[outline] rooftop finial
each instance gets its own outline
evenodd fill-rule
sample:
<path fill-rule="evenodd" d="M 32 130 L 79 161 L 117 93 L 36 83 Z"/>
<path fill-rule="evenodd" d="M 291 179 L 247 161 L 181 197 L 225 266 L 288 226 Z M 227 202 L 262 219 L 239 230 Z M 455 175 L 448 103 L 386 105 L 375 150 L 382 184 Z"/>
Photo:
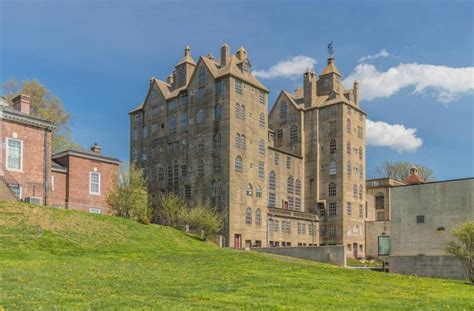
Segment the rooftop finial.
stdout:
<path fill-rule="evenodd" d="M 331 42 L 333 41 L 329 42 L 327 47 L 328 49 L 328 53 L 331 58 L 333 57 L 334 53 L 333 46 L 333 42 Z"/>
<path fill-rule="evenodd" d="M 188 44 L 185 49 L 185 56 L 189 55 L 190 54 L 190 50 L 191 50 Z"/>

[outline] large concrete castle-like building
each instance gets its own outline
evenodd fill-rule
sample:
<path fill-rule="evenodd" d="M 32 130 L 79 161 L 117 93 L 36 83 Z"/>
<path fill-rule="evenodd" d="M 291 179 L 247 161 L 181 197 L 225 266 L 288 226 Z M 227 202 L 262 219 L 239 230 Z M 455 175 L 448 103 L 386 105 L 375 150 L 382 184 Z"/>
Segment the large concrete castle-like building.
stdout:
<path fill-rule="evenodd" d="M 320 75 L 308 70 L 303 75 L 303 86 L 293 93 L 282 91 L 268 113 L 268 90 L 252 73 L 252 65 L 246 50 L 241 47 L 233 56 L 228 45 L 223 45 L 219 61 L 211 55 L 194 60 L 188 47 L 166 82 L 152 77 L 144 103 L 130 112 L 130 154 L 133 162 L 144 169 L 154 198 L 165 192 L 177 192 L 188 200 L 208 200 L 225 214 L 224 245 L 237 248 L 248 246 L 346 245 L 350 256 L 359 257 L 365 254 L 365 240 L 364 225 L 367 214 L 365 194 L 365 125 L 366 115 L 359 106 L 359 94 L 357 81 L 351 90 L 345 90 L 333 56 L 329 57 L 326 65 Z"/>

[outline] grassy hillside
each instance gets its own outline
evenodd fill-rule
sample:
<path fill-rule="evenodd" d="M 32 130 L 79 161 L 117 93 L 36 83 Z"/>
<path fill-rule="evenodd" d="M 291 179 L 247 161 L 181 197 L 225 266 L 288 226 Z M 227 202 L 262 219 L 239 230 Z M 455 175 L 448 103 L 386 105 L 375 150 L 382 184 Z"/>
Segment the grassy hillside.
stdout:
<path fill-rule="evenodd" d="M 7 310 L 22 309 L 90 309 L 94 310 L 113 309 L 206 309 L 211 308 L 234 309 L 361 309 L 474 309 L 474 287 L 453 281 L 392 275 L 374 272 L 354 271 L 302 260 L 218 248 L 191 238 L 173 229 L 152 225 L 144 225 L 113 217 L 12 203 L 0 203 L 0 305 Z"/>

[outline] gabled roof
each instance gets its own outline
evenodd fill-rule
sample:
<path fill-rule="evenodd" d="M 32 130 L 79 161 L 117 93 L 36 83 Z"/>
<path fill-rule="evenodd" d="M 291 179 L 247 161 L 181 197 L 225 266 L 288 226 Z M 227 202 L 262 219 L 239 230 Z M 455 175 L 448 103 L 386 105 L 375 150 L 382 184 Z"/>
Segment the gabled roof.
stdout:
<path fill-rule="evenodd" d="M 140 104 L 131 110 L 130 109 L 129 114 L 131 114 L 135 112 L 143 109 L 144 105 L 144 103 L 142 103 Z"/>
<path fill-rule="evenodd" d="M 405 178 L 404 182 L 410 184 L 421 184 L 425 182 L 423 178 L 419 175 L 417 174 L 411 174 Z"/>

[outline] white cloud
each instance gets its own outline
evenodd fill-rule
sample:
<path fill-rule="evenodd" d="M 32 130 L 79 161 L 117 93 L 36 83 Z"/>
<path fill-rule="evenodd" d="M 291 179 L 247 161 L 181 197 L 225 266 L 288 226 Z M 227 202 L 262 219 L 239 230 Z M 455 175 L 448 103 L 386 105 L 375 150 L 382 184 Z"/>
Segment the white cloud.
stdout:
<path fill-rule="evenodd" d="M 357 61 L 362 62 L 363 62 L 367 60 L 371 60 L 379 58 L 385 58 L 389 56 L 390 55 L 388 51 L 386 49 L 382 49 L 382 50 L 375 54 L 369 55 L 362 57 Z"/>
<path fill-rule="evenodd" d="M 343 81 L 347 86 L 352 85 L 354 80 L 359 80 L 361 99 L 370 100 L 377 98 L 389 97 L 395 94 L 402 88 L 411 86 L 415 88 L 414 94 L 422 93 L 427 90 L 432 90 L 434 95 L 438 101 L 445 103 L 456 100 L 460 95 L 465 95 L 474 91 L 474 67 L 468 67 L 454 68 L 450 67 L 415 63 L 401 64 L 395 67 L 390 68 L 384 72 L 378 71 L 374 65 L 362 63 L 356 66 L 353 72 Z"/>
<path fill-rule="evenodd" d="M 382 146 L 388 147 L 398 152 L 413 151 L 421 147 L 423 142 L 422 139 L 416 136 L 417 128 L 407 128 L 403 125 L 399 124 L 390 124 L 379 121 L 372 121 L 368 119 L 366 121 L 366 137 L 367 145 Z"/>
<path fill-rule="evenodd" d="M 294 58 L 279 61 L 276 65 L 271 66 L 268 70 L 257 70 L 252 73 L 257 77 L 270 79 L 279 77 L 290 78 L 297 78 L 308 69 L 313 69 L 317 61 L 313 58 L 306 56 L 295 56 Z"/>

